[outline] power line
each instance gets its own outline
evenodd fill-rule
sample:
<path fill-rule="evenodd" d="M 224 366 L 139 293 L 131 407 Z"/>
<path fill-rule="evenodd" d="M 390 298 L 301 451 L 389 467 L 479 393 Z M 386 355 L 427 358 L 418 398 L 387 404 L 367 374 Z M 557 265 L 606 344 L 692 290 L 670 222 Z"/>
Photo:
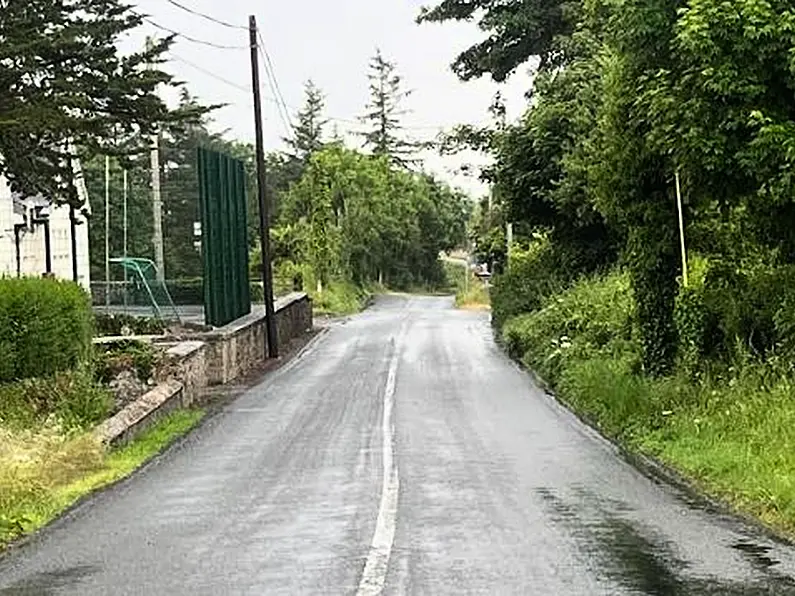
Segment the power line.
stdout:
<path fill-rule="evenodd" d="M 279 102 L 279 114 L 286 129 L 288 136 L 296 134 L 290 118 L 289 110 L 280 89 L 273 64 L 264 42 L 261 32 L 257 29 L 257 33 L 259 41 L 258 48 L 264 59 L 264 63 L 266 73 L 271 90 Z"/>
<path fill-rule="evenodd" d="M 170 33 L 191 42 L 219 49 L 230 50 L 248 49 L 244 46 L 236 46 L 220 44 L 213 42 L 189 36 L 181 32 L 159 24 L 147 17 L 136 13 L 145 21 L 155 27 Z"/>
<path fill-rule="evenodd" d="M 175 0 L 167 0 L 167 2 L 180 9 L 194 15 L 228 28 L 234 29 L 247 30 L 247 28 L 243 26 L 230 23 L 188 7 Z"/>
<path fill-rule="evenodd" d="M 276 99 L 279 116 L 286 130 L 288 137 L 295 134 L 288 108 L 280 89 L 275 73 L 272 62 L 263 41 L 261 34 L 257 31 L 259 38 L 258 50 L 263 59 L 264 68 L 271 91 Z"/>
<path fill-rule="evenodd" d="M 176 54 L 172 51 L 167 52 L 171 58 L 190 67 L 239 91 L 248 94 L 251 92 L 250 88 L 230 80 L 210 70 L 184 58 Z M 402 128 L 409 130 L 421 131 L 446 129 L 446 127 L 439 125 L 407 125 Z M 360 126 L 361 122 L 356 119 L 328 115 L 324 116 L 330 121 Z M 278 108 L 284 108 L 296 111 L 299 109 L 284 103 L 274 96 L 265 94 L 262 98 L 269 102 L 277 105 Z"/>
<path fill-rule="evenodd" d="M 223 77 L 210 70 L 185 59 L 169 51 L 170 56 L 177 61 L 187 65 L 202 73 L 207 75 L 245 93 L 250 93 L 250 89 Z"/>

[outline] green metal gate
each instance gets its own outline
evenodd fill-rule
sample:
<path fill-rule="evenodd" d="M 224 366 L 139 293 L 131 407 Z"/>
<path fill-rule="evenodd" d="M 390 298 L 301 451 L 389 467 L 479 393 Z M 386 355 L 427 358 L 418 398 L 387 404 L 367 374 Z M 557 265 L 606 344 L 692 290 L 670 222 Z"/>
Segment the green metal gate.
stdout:
<path fill-rule="evenodd" d="M 199 147 L 198 153 L 199 197 L 200 202 L 203 264 L 205 322 L 217 328 L 251 312 L 250 289 L 248 275 L 249 269 L 245 190 L 246 186 L 245 169 L 243 162 L 222 153 Z"/>

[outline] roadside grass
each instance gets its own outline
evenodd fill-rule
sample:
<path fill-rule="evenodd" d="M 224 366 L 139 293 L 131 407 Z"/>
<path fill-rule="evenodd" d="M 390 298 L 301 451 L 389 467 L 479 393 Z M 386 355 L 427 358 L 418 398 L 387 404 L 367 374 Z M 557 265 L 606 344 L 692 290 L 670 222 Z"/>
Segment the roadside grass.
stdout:
<path fill-rule="evenodd" d="M 456 293 L 455 304 L 457 308 L 468 310 L 490 310 L 490 299 L 488 289 L 484 283 L 473 276 L 467 289 L 459 288 Z"/>
<path fill-rule="evenodd" d="M 358 287 L 352 283 L 335 281 L 331 283 L 320 292 L 311 292 L 314 313 L 319 315 L 340 316 L 355 314 L 363 309 L 371 295 L 370 291 Z"/>
<path fill-rule="evenodd" d="M 455 307 L 466 310 L 490 310 L 490 299 L 488 287 L 479 279 L 471 273 L 463 263 L 453 262 L 449 260 L 443 260 L 443 267 L 447 281 L 449 292 L 455 294 Z"/>
<path fill-rule="evenodd" d="M 664 379 L 645 376 L 640 365 L 640 350 L 633 327 L 633 305 L 626 275 L 615 273 L 585 280 L 548 299 L 540 310 L 510 319 L 503 328 L 502 341 L 509 353 L 540 375 L 555 390 L 558 397 L 604 433 L 632 451 L 648 454 L 680 473 L 703 493 L 716 497 L 740 513 L 756 517 L 766 525 L 786 535 L 795 536 L 795 399 L 795 377 L 786 363 L 738 358 L 734 365 L 694 375 L 681 370 Z"/>
<path fill-rule="evenodd" d="M 66 432 L 54 424 L 48 424 L 36 430 L 19 431 L 0 428 L 0 552 L 12 540 L 36 531 L 56 517 L 82 497 L 127 476 L 197 424 L 205 414 L 200 410 L 179 410 L 165 417 L 132 442 L 122 447 L 108 451 L 87 431 Z"/>

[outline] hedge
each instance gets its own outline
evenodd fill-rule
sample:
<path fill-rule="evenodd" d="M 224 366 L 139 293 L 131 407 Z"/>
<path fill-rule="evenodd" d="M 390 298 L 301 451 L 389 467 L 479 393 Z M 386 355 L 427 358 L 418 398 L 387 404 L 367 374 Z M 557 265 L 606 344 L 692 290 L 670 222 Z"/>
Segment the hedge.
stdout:
<path fill-rule="evenodd" d="M 94 322 L 89 295 L 78 285 L 70 282 L 39 278 L 0 278 L 0 383 L 30 378 L 50 376 L 58 372 L 74 369 L 90 359 Z"/>

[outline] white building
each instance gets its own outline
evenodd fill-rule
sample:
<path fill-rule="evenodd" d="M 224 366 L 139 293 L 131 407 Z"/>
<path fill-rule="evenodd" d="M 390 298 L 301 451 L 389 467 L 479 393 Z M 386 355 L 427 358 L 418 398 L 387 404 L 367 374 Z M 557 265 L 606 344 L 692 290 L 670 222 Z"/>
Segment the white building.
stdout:
<path fill-rule="evenodd" d="M 70 210 L 68 206 L 55 206 L 41 198 L 24 198 L 12 192 L 6 179 L 0 175 L 0 277 L 41 276 L 47 272 L 47 236 L 49 236 L 50 271 L 56 278 L 73 280 L 72 240 L 71 233 Z M 75 227 L 77 266 L 77 280 L 86 290 L 90 290 L 88 223 L 84 214 L 75 210 Z M 84 195 L 85 189 L 80 179 L 78 186 Z"/>

